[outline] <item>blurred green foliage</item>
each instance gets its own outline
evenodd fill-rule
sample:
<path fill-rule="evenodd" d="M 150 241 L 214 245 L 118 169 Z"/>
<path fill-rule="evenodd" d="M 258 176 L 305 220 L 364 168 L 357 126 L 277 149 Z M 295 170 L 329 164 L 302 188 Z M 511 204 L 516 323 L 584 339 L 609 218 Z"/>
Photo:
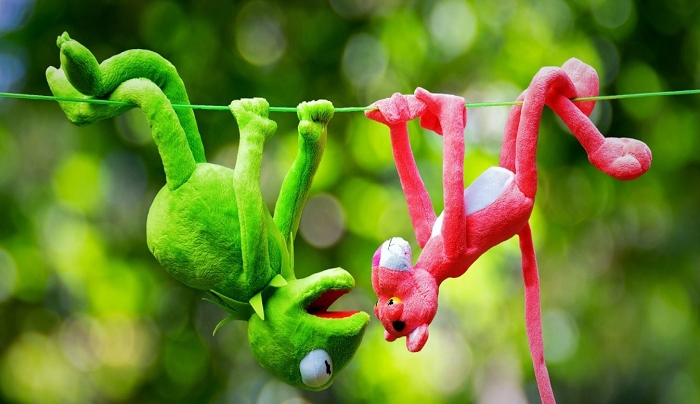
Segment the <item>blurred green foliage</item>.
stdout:
<path fill-rule="evenodd" d="M 445 283 L 429 343 L 420 354 L 407 353 L 403 342 L 385 343 L 380 323 L 373 321 L 354 360 L 328 391 L 317 393 L 299 392 L 271 378 L 251 357 L 244 323 L 228 324 L 213 338 L 211 332 L 224 313 L 166 275 L 148 251 L 145 239 L 146 212 L 164 179 L 161 163 L 140 111 L 84 128 L 72 127 L 54 102 L 0 100 L 0 400 L 22 403 L 125 402 L 302 403 L 494 403 L 539 402 L 524 327 L 520 256 L 514 239 L 485 254 L 465 276 Z M 293 106 L 304 100 L 326 98 L 338 106 L 358 106 L 421 86 L 433 91 L 460 94 L 470 101 L 512 101 L 540 67 L 576 57 L 594 66 L 600 74 L 603 94 L 700 88 L 700 3 L 694 0 L 399 1 L 359 0 L 266 1 L 0 0 L 0 90 L 48 95 L 43 70 L 60 62 L 54 39 L 65 30 L 92 50 L 100 60 L 132 47 L 157 51 L 177 65 L 193 103 L 224 105 L 240 97 L 266 97 L 273 106 Z M 540 267 L 546 353 L 554 391 L 560 402 L 639 403 L 700 403 L 700 153 L 700 96 L 600 102 L 592 116 L 604 135 L 634 137 L 649 143 L 655 157 L 650 172 L 630 183 L 617 182 L 592 168 L 580 147 L 549 110 L 543 117 L 539 155 L 540 188 L 532 221 Z M 392 161 L 387 129 L 356 114 L 336 114 L 329 126 L 329 143 L 295 249 L 298 276 L 336 266 L 347 268 L 357 279 L 357 289 L 337 304 L 372 311 L 369 261 L 376 247 L 390 235 L 415 239 Z M 465 179 L 470 182 L 486 167 L 496 164 L 507 107 L 469 110 Z M 262 189 L 271 207 L 296 149 L 294 114 L 275 113 L 279 133 L 267 144 Z M 238 136 L 235 122 L 228 112 L 196 112 L 209 161 L 233 167 Z M 435 206 L 442 206 L 440 138 L 412 125 L 412 143 Z"/>

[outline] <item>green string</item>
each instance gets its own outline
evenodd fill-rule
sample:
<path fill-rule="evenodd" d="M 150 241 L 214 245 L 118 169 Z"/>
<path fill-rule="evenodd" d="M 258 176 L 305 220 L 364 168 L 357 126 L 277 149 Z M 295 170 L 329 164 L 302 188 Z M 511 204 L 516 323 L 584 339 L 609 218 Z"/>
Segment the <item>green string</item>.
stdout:
<path fill-rule="evenodd" d="M 134 105 L 127 102 L 120 101 L 89 98 L 79 98 L 24 94 L 0 92 L 0 98 L 8 98 L 51 101 L 68 102 L 79 102 L 97 104 L 120 106 L 125 106 Z M 667 96 L 700 94 L 700 89 L 695 89 L 691 90 L 665 91 L 602 96 L 573 98 L 571 101 L 592 101 L 626 99 Z M 172 104 L 173 109 L 222 110 L 220 111 L 229 111 L 229 106 L 204 105 Z M 521 105 L 524 101 L 508 101 L 504 102 L 490 102 L 468 103 L 464 104 L 468 108 L 507 106 Z M 343 107 L 335 108 L 335 112 L 360 112 L 377 109 L 376 107 L 368 106 L 366 107 Z M 297 112 L 297 107 L 269 107 L 270 112 Z"/>

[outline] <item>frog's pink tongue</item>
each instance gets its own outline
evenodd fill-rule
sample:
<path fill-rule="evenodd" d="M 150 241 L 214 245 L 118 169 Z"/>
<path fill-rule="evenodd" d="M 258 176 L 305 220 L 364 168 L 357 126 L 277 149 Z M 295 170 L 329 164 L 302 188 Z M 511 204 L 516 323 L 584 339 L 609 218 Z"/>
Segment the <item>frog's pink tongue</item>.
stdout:
<path fill-rule="evenodd" d="M 321 318 L 345 318 L 353 315 L 360 311 L 327 311 L 330 306 L 340 297 L 348 292 L 348 290 L 329 290 L 324 293 L 313 301 L 307 308 L 308 313 Z"/>

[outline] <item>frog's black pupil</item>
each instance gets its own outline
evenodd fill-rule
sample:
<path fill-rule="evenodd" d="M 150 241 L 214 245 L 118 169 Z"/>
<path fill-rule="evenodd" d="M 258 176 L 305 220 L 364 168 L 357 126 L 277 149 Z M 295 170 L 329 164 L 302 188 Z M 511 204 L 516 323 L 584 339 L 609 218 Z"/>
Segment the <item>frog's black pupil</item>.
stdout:
<path fill-rule="evenodd" d="M 331 375 L 331 367 L 327 360 L 323 361 L 325 362 L 326 368 L 326 373 L 329 375 Z"/>
<path fill-rule="evenodd" d="M 394 303 L 393 299 L 391 299 L 388 301 L 388 305 L 393 305 Z"/>

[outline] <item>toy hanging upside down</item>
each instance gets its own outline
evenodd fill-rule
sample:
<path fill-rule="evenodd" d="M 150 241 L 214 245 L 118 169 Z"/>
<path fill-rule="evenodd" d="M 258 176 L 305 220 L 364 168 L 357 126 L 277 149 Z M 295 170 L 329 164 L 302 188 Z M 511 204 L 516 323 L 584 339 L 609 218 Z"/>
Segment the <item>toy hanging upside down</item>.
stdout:
<path fill-rule="evenodd" d="M 393 238 L 385 242 L 374 255 L 372 265 L 372 285 L 379 299 L 374 311 L 385 329 L 385 340 L 392 341 L 405 336 L 407 347 L 412 352 L 420 351 L 428 339 L 428 327 L 436 314 L 439 286 L 445 279 L 460 276 L 487 250 L 515 235 L 519 235 L 525 286 L 526 327 L 537 381 L 543 403 L 553 403 L 554 399 L 544 358 L 541 325 L 539 283 L 535 254 L 528 220 L 532 212 L 537 185 L 536 149 L 541 114 L 545 105 L 550 106 L 563 120 L 583 146 L 594 166 L 617 179 L 626 180 L 634 179 L 648 170 L 651 162 L 651 152 L 645 144 L 637 140 L 624 138 L 604 138 L 588 117 L 594 106 L 594 101 L 574 103 L 569 99 L 598 95 L 598 78 L 594 69 L 576 59 L 571 59 L 560 68 L 542 68 L 534 78 L 529 87 L 519 98 L 525 104 L 512 107 L 506 125 L 499 167 L 488 168 L 465 190 L 463 178 L 464 146 L 464 131 L 466 124 L 465 99 L 456 96 L 430 93 L 420 88 L 412 95 L 395 94 L 391 98 L 375 102 L 377 109 L 365 112 L 368 117 L 389 126 L 394 158 L 418 244 L 423 250 L 414 266 L 409 243 L 401 238 Z M 415 163 L 408 138 L 407 121 L 420 117 L 420 126 L 443 135 L 443 179 L 445 210 L 437 217 Z"/>
<path fill-rule="evenodd" d="M 325 148 L 327 125 L 335 110 L 329 101 L 318 101 L 299 104 L 299 153 L 284 180 L 273 218 L 265 205 L 259 188 L 263 145 L 275 132 L 276 124 L 268 118 L 268 103 L 263 99 L 234 100 L 229 107 L 239 125 L 240 139 L 237 162 L 234 169 L 206 163 L 203 147 L 192 110 L 173 110 L 172 103 L 189 104 L 185 88 L 173 65 L 157 54 L 146 50 L 129 50 L 98 64 L 90 51 L 64 33 L 57 42 L 60 49 L 61 69 L 50 67 L 45 74 L 55 96 L 126 101 L 132 105 L 121 106 L 66 102 L 59 103 L 68 117 L 74 124 L 85 125 L 118 115 L 135 106 L 142 109 L 152 129 L 153 136 L 163 162 L 167 184 L 157 195 L 149 211 L 147 222 L 147 243 L 154 256 L 171 275 L 186 285 L 209 293 L 211 301 L 231 314 L 217 326 L 232 320 L 247 320 L 249 340 L 253 353 L 260 364 L 289 385 L 318 391 L 327 388 L 359 347 L 369 316 L 363 312 L 331 312 L 327 310 L 334 301 L 354 287 L 354 280 L 349 273 L 339 268 L 325 270 L 302 279 L 296 279 L 293 267 L 293 243 L 311 184 Z"/>

